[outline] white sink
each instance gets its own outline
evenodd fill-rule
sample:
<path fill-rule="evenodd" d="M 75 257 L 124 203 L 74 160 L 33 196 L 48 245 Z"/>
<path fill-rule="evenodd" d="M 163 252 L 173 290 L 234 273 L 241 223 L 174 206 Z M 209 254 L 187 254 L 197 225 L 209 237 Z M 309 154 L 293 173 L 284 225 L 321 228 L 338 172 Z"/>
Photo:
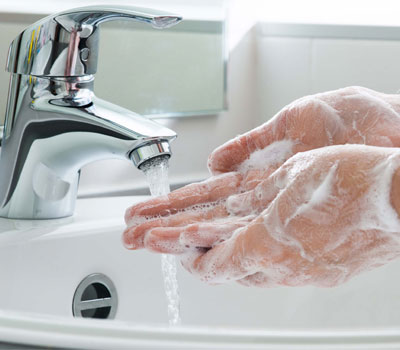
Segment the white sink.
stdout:
<path fill-rule="evenodd" d="M 121 237 L 124 226 L 123 216 L 125 208 L 147 197 L 116 197 L 78 200 L 76 215 L 72 218 L 48 221 L 0 220 L 0 341 L 5 342 L 79 349 L 139 349 L 152 348 L 213 349 L 217 348 L 266 349 L 333 349 L 357 348 L 362 349 L 387 349 L 400 348 L 400 283 L 399 279 L 400 261 L 362 275 L 343 286 L 331 289 L 321 289 L 312 287 L 263 289 L 249 288 L 233 284 L 221 286 L 208 286 L 197 280 L 182 269 L 178 269 L 181 303 L 182 327 L 168 328 L 167 323 L 167 311 L 159 256 L 143 251 L 128 251 L 122 246 Z M 76 319 L 72 313 L 72 301 L 76 288 L 85 277 L 94 273 L 101 273 L 113 280 L 118 296 L 118 307 L 115 320 Z"/>

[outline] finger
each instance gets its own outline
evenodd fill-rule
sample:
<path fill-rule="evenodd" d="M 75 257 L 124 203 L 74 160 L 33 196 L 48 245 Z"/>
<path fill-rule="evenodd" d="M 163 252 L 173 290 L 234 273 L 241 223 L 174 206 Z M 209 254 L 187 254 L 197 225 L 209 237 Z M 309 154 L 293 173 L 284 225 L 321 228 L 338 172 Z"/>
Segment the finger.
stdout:
<path fill-rule="evenodd" d="M 254 216 L 247 216 L 247 217 L 235 219 L 229 218 L 220 222 L 208 222 L 189 225 L 186 230 L 184 230 L 180 236 L 180 244 L 186 247 L 191 248 L 195 247 L 198 248 L 210 248 L 217 244 L 221 243 L 229 239 L 236 230 L 244 227 L 250 223 L 254 218 Z"/>
<path fill-rule="evenodd" d="M 282 251 L 281 246 L 274 240 L 268 234 L 263 223 L 263 218 L 259 217 L 248 226 L 242 229 L 237 230 L 231 238 L 224 242 L 215 246 L 203 254 L 198 254 L 193 257 L 187 256 L 182 261 L 183 266 L 189 271 L 205 282 L 213 284 L 224 283 L 229 281 L 242 279 L 249 275 L 259 272 L 261 268 L 272 264 L 274 260 L 281 260 Z"/>
<path fill-rule="evenodd" d="M 272 166 L 267 169 L 252 169 L 250 170 L 246 173 L 242 182 L 242 190 L 247 191 L 254 189 L 257 185 L 267 179 L 277 168 L 276 166 Z"/>
<path fill-rule="evenodd" d="M 286 112 L 288 110 L 284 109 L 269 121 L 261 126 L 234 139 L 229 141 L 216 149 L 210 156 L 208 162 L 208 166 L 212 174 L 218 174 L 238 170 L 239 165 L 247 159 L 249 159 L 250 155 L 256 151 L 266 148 L 269 145 L 284 138 L 285 134 Z"/>
<path fill-rule="evenodd" d="M 144 241 L 145 248 L 155 252 L 173 254 L 180 254 L 198 248 L 209 248 L 230 238 L 236 230 L 245 226 L 251 221 L 252 217 L 248 217 L 232 221 L 232 219 L 220 223 L 210 222 L 191 224 L 184 227 L 163 227 L 151 229 L 145 236 Z"/>
<path fill-rule="evenodd" d="M 199 256 L 193 259 L 188 259 L 184 260 L 183 265 L 187 270 L 206 283 L 215 284 L 224 283 L 229 281 L 241 279 L 247 276 L 249 273 L 243 262 L 243 256 L 238 256 L 238 253 L 235 248 L 235 239 L 230 239 L 218 245 Z"/>
<path fill-rule="evenodd" d="M 176 213 L 181 210 L 190 209 L 197 205 L 205 205 L 208 203 L 214 203 L 225 198 L 234 193 L 237 193 L 242 179 L 241 175 L 237 173 L 231 173 L 211 178 L 210 179 L 200 183 L 191 184 L 172 192 L 168 196 L 158 197 L 150 200 L 133 206 L 126 211 L 125 220 L 128 226 L 143 222 L 143 217 L 150 217 L 165 216 Z"/>
<path fill-rule="evenodd" d="M 213 284 L 224 283 L 230 281 L 236 281 L 259 272 L 269 271 L 268 277 L 272 277 L 274 284 L 279 277 L 284 275 L 287 271 L 283 268 L 285 262 L 299 256 L 298 251 L 291 246 L 285 245 L 274 239 L 268 231 L 263 216 L 259 216 L 245 227 L 237 230 L 231 238 L 224 242 L 203 253 L 198 252 L 194 256 L 186 255 L 182 262 L 183 266 L 189 271 L 205 282 Z"/>
<path fill-rule="evenodd" d="M 220 204 L 215 206 L 211 209 L 198 211 L 184 212 L 162 218 L 159 218 L 147 221 L 135 226 L 128 227 L 123 234 L 123 242 L 126 248 L 134 250 L 144 248 L 144 237 L 147 232 L 158 227 L 177 227 L 184 226 L 201 221 L 217 219 L 228 215 L 224 205 Z"/>
<path fill-rule="evenodd" d="M 152 229 L 145 234 L 143 238 L 143 244 L 145 248 L 151 251 L 159 253 L 172 254 L 180 254 L 184 253 L 187 249 L 179 243 L 179 238 L 181 230 L 180 228 L 170 227 L 164 228 L 156 228 Z"/>
<path fill-rule="evenodd" d="M 241 216 L 245 215 L 258 214 L 268 207 L 268 206 L 276 197 L 284 185 L 281 180 L 284 178 L 285 170 L 281 168 L 266 179 L 261 182 L 252 190 L 239 194 L 230 196 L 226 202 L 226 208 L 229 213 L 233 215 L 239 215 Z"/>

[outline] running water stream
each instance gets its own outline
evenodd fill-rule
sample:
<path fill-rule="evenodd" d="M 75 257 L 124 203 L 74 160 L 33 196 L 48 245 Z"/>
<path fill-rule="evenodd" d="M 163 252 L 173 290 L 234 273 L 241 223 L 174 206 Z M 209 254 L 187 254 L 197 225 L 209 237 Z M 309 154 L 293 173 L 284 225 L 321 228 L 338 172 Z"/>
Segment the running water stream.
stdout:
<path fill-rule="evenodd" d="M 181 321 L 180 316 L 180 307 L 179 292 L 177 278 L 177 273 L 176 260 L 175 256 L 167 254 L 161 254 L 161 265 L 164 282 L 164 286 L 167 300 L 169 323 L 172 326 L 180 324 Z M 145 163 L 141 168 L 141 169 L 146 175 L 151 194 L 153 196 L 158 196 L 167 195 L 170 191 L 168 176 L 168 157 L 157 157 Z"/>

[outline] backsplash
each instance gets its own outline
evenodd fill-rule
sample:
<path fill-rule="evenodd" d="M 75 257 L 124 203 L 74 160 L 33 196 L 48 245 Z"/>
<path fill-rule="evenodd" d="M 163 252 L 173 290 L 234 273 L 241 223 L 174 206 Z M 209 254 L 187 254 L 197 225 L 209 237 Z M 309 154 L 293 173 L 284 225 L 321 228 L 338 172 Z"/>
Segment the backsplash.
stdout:
<path fill-rule="evenodd" d="M 346 38 L 346 31 L 340 31 L 336 28 L 338 39 L 331 33 L 323 33 L 328 26 L 321 25 L 303 26 L 309 28 L 314 27 L 313 31 L 309 31 L 310 36 L 319 33 L 319 37 L 272 36 L 264 33 L 263 24 L 259 24 L 257 32 L 257 44 L 256 53 L 258 66 L 257 82 L 261 114 L 257 117 L 260 123 L 266 121 L 284 106 L 297 98 L 307 95 L 353 85 L 364 86 L 381 92 L 394 93 L 400 91 L 400 66 L 398 62 L 400 56 L 400 33 L 397 28 L 388 28 L 380 27 L 375 31 L 371 31 L 372 27 L 364 27 L 365 36 L 373 36 L 380 32 L 379 39 L 358 38 L 354 39 Z M 363 32 L 356 26 L 357 32 L 354 36 L 363 36 Z M 353 26 L 342 26 L 354 32 Z M 386 29 L 386 35 L 392 40 L 384 40 Z M 399 40 L 393 40 L 396 35 Z M 297 26 L 301 30 L 302 26 Z"/>

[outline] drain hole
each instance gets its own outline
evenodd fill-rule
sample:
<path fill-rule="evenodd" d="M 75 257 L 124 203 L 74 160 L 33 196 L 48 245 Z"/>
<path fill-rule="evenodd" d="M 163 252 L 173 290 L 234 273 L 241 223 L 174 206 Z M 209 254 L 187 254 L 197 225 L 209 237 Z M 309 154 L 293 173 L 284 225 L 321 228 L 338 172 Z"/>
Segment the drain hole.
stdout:
<path fill-rule="evenodd" d="M 100 283 L 93 283 L 86 288 L 82 294 L 81 301 L 86 301 L 106 299 L 112 298 L 110 292 L 106 286 Z M 81 311 L 81 316 L 85 318 L 95 318 L 104 319 L 108 318 L 111 310 L 110 305 L 105 307 L 101 307 L 88 309 Z"/>
<path fill-rule="evenodd" d="M 118 302 L 115 288 L 111 280 L 103 274 L 93 274 L 86 277 L 79 285 L 75 293 L 73 300 L 72 310 L 75 317 L 93 318 L 102 319 L 111 319 L 115 317 Z"/>

